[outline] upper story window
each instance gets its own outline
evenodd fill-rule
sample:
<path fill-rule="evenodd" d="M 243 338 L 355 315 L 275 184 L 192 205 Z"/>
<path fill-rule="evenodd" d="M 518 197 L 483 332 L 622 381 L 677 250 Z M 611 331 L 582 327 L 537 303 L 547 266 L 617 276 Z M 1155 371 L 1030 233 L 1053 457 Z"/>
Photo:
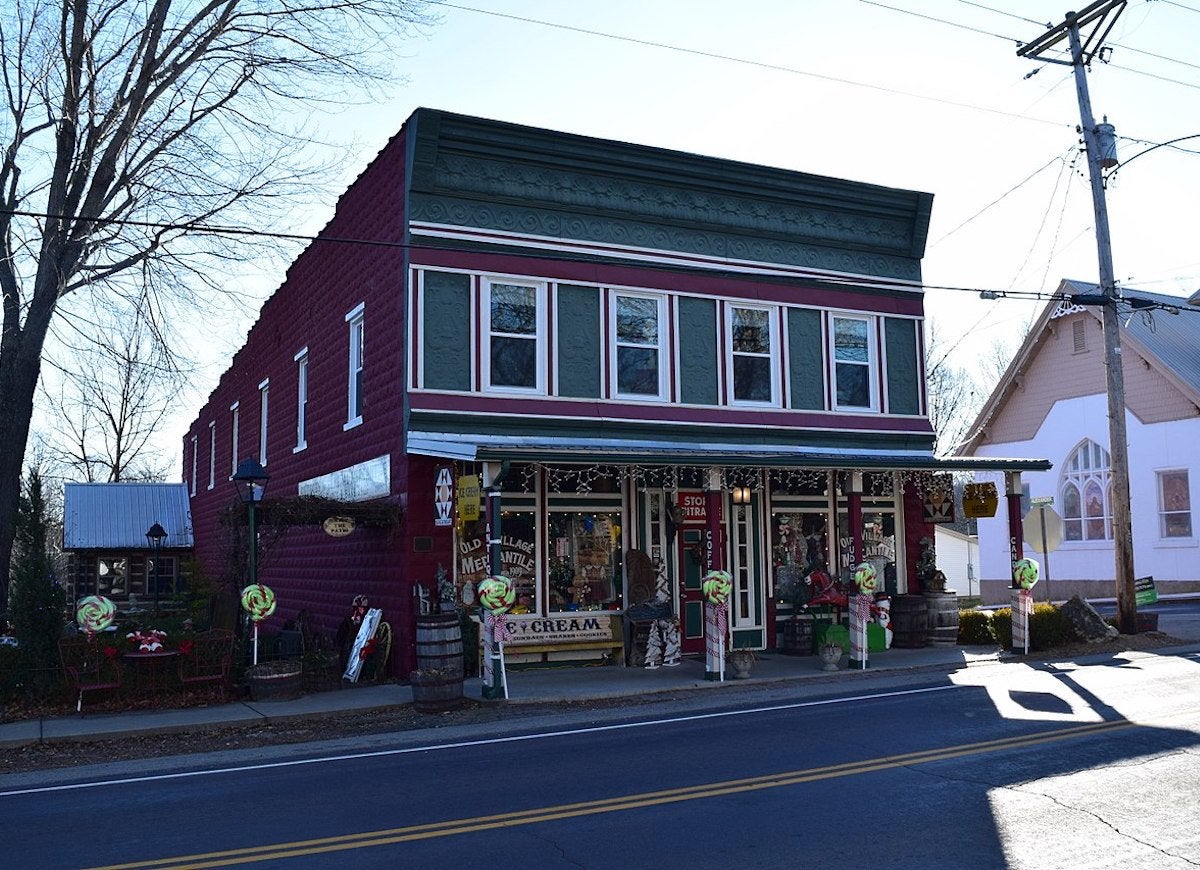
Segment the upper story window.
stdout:
<path fill-rule="evenodd" d="M 1065 463 L 1060 482 L 1063 509 L 1064 537 L 1067 541 L 1109 540 L 1112 536 L 1112 489 L 1110 475 L 1111 460 L 1108 451 L 1090 440 L 1086 440 L 1074 450 Z"/>
<path fill-rule="evenodd" d="M 485 317 L 484 329 L 487 340 L 485 385 L 492 390 L 510 390 L 545 393 L 545 371 L 542 364 L 545 329 L 545 289 L 542 285 L 498 282 L 488 282 L 484 309 Z"/>
<path fill-rule="evenodd" d="M 216 443 L 216 424 L 213 420 L 209 425 L 210 442 L 209 447 L 209 471 L 207 488 L 210 490 L 214 488 L 215 484 Z"/>
<path fill-rule="evenodd" d="M 1189 476 L 1187 468 L 1157 472 L 1160 514 L 1160 537 L 1165 538 L 1192 538 L 1192 524 L 1190 510 L 1190 499 Z"/>
<path fill-rule="evenodd" d="M 664 296 L 618 293 L 614 294 L 612 334 L 615 342 L 615 352 L 611 355 L 617 396 L 629 398 L 666 399 L 666 375 L 664 331 L 666 302 Z"/>
<path fill-rule="evenodd" d="M 363 407 L 362 386 L 364 359 L 364 320 L 365 306 L 361 302 L 357 307 L 347 314 L 345 318 L 349 328 L 349 370 L 347 420 L 343 428 L 348 429 L 361 424 Z"/>
<path fill-rule="evenodd" d="M 865 317 L 834 316 L 831 323 L 835 409 L 875 410 L 877 399 L 874 331 L 872 319 Z"/>
<path fill-rule="evenodd" d="M 297 353 L 294 359 L 297 365 L 297 408 L 296 431 L 296 444 L 293 452 L 301 451 L 307 447 L 306 434 L 306 415 L 308 396 L 308 348 L 306 347 Z"/>
<path fill-rule="evenodd" d="M 264 380 L 259 385 L 260 392 L 259 449 L 259 464 L 265 468 L 267 464 L 268 409 L 269 401 L 269 380 Z"/>
<path fill-rule="evenodd" d="M 238 464 L 239 438 L 239 403 L 235 402 L 230 406 L 231 418 L 231 475 L 236 474 Z"/>
<path fill-rule="evenodd" d="M 777 386 L 777 351 L 778 345 L 775 312 L 772 308 L 730 305 L 728 309 L 727 324 L 727 338 L 730 351 L 730 378 L 732 386 L 733 403 L 778 404 Z"/>

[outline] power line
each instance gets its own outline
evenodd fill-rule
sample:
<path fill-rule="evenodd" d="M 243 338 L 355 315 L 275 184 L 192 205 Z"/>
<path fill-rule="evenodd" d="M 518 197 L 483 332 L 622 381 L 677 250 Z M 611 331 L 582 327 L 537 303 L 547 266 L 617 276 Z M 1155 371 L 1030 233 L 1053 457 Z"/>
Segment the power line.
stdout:
<path fill-rule="evenodd" d="M 1046 22 L 1042 22 L 1017 15 L 1008 11 L 1002 10 L 969 0 L 959 0 L 961 3 L 988 11 L 1027 23 L 1039 26 L 1046 27 L 1050 26 Z"/>
<path fill-rule="evenodd" d="M 446 2 L 437 2 L 437 6 L 500 18 L 514 21 L 632 44 L 671 51 L 692 56 L 722 61 L 866 89 L 886 94 L 899 96 L 1057 127 L 1069 126 L 1060 121 L 1038 118 L 974 104 L 905 91 L 880 85 L 818 73 L 793 67 L 633 37 L 505 13 Z"/>
<path fill-rule="evenodd" d="M 1200 9 L 1183 4 L 1184 3 L 1175 2 L 1175 0 L 1157 0 L 1167 5 L 1174 6 L 1181 9 L 1198 14 L 1200 14 Z M 1150 0 L 1146 1 L 1150 3 Z"/>

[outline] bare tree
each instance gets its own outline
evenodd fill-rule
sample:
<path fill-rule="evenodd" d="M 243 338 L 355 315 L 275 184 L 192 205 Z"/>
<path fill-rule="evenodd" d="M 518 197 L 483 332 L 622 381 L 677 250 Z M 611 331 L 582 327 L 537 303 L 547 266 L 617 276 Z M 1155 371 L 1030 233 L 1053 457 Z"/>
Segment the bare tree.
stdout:
<path fill-rule="evenodd" d="M 321 179 L 304 122 L 315 103 L 338 105 L 388 80 L 391 36 L 408 35 L 423 19 L 424 3 L 414 0 L 9 0 L 0 4 L 0 100 L 0 290 L 3 306 L 0 364 L 0 578 L 8 578 L 22 465 L 47 336 L 63 298 L 84 293 L 95 310 L 120 297 L 139 306 L 150 323 L 163 324 L 176 304 L 196 305 L 223 288 L 220 260 L 239 258 L 244 233 L 281 225 Z M 218 221 L 236 232 L 220 236 L 203 229 Z M 0 582 L 0 612 L 7 603 L 7 582 Z"/>
<path fill-rule="evenodd" d="M 59 374 L 57 388 L 47 387 L 43 377 L 44 403 L 51 413 L 51 432 L 39 435 L 45 457 L 72 479 L 88 481 L 165 480 L 169 465 L 152 440 L 172 408 L 172 401 L 186 374 L 146 326 L 137 310 L 128 315 L 107 315 L 94 340 L 78 347 L 71 346 L 67 364 L 60 363 L 48 354 L 43 363 Z"/>
<path fill-rule="evenodd" d="M 963 368 L 954 366 L 951 361 L 952 346 L 947 348 L 938 335 L 934 322 L 930 319 L 926 349 L 926 371 L 928 416 L 936 434 L 935 451 L 939 456 L 949 455 L 962 443 L 983 399 L 971 375 Z"/>

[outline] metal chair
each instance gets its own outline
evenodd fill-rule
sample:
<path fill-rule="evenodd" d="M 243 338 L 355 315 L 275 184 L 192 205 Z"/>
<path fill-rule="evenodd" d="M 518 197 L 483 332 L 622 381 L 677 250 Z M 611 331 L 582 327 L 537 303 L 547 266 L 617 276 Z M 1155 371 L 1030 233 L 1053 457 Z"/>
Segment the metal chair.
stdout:
<path fill-rule="evenodd" d="M 103 641 L 86 635 L 61 638 L 58 642 L 59 655 L 67 681 L 77 693 L 77 712 L 82 715 L 82 706 L 85 693 L 121 688 L 123 675 L 122 662 L 115 656 L 105 654 Z"/>
<path fill-rule="evenodd" d="M 211 629 L 194 636 L 189 651 L 184 652 L 182 648 L 178 660 L 179 680 L 185 688 L 200 684 L 217 684 L 223 693 L 228 693 L 230 686 L 230 673 L 234 642 L 234 633 L 226 629 Z"/>

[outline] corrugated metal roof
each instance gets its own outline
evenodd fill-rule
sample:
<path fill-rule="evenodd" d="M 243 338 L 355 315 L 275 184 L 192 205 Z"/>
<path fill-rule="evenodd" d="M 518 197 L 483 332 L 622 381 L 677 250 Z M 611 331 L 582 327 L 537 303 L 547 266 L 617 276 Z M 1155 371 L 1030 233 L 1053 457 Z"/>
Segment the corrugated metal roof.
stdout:
<path fill-rule="evenodd" d="M 1200 395 L 1200 343 L 1196 339 L 1200 316 L 1182 298 L 1123 286 L 1120 292 L 1123 299 L 1138 298 L 1179 309 L 1180 313 L 1174 314 L 1161 310 L 1128 313 L 1124 306 L 1118 309 L 1121 322 L 1126 332 L 1151 353 L 1196 393 Z M 1077 293 L 1099 293 L 1099 286 L 1092 283 L 1070 280 L 1063 282 Z"/>
<path fill-rule="evenodd" d="M 64 488 L 64 550 L 98 549 L 147 549 L 146 531 L 157 521 L 168 534 L 163 543 L 164 549 L 190 549 L 195 547 L 187 488 L 185 483 L 67 483 Z"/>

